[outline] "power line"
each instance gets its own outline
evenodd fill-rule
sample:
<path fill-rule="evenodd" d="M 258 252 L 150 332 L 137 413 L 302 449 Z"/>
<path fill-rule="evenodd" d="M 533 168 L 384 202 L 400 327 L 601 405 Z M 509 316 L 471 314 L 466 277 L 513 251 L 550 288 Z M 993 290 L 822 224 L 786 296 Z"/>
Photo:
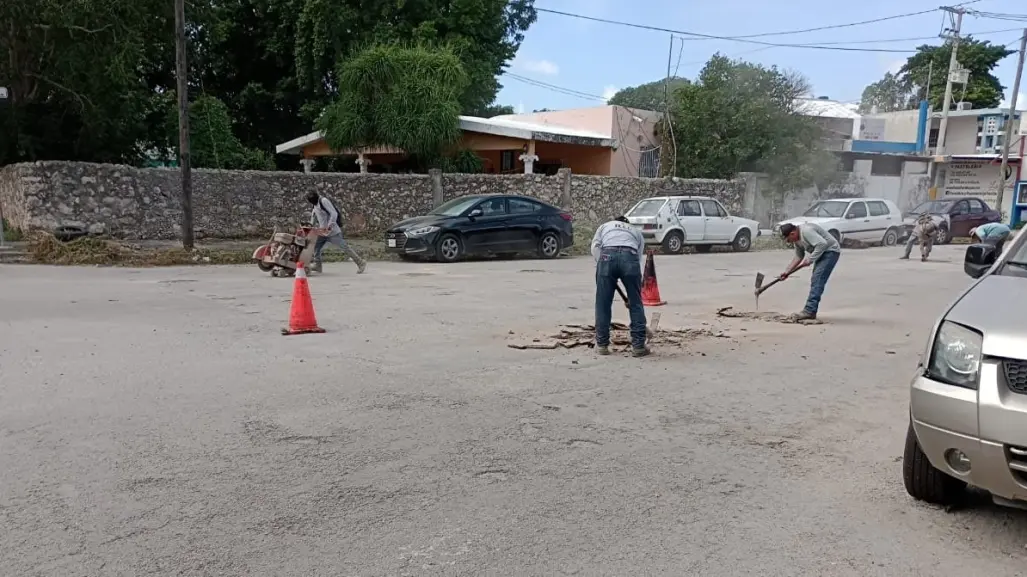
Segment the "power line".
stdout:
<path fill-rule="evenodd" d="M 505 72 L 502 77 L 508 77 L 514 80 L 530 85 L 546 89 L 567 95 L 587 100 L 597 100 L 605 102 L 607 99 L 601 96 L 588 93 L 548 83 L 509 72 Z"/>
<path fill-rule="evenodd" d="M 852 41 L 842 41 L 811 43 L 811 44 L 827 46 L 832 45 L 857 44 L 869 44 L 920 41 L 936 40 L 939 36 L 935 35 L 936 36 L 899 38 Z M 989 35 L 1019 31 L 1020 27 L 1019 28 L 1006 29 L 986 31 L 982 31 L 974 33 L 965 33 L 964 37 Z"/>
<path fill-rule="evenodd" d="M 784 47 L 840 51 L 855 52 L 899 53 L 916 53 L 912 50 L 879 49 L 871 48 L 861 48 L 834 46 L 807 44 L 795 44 L 767 42 L 739 37 L 719 36 L 632 23 L 542 8 L 538 8 L 537 11 L 597 22 L 634 28 L 706 39 L 726 40 L 772 47 Z M 935 10 L 930 10 L 919 14 L 932 12 Z"/>
<path fill-rule="evenodd" d="M 799 34 L 825 30 L 853 27 L 915 16 L 931 13 L 937 11 L 937 7 L 932 9 L 884 17 L 861 21 L 841 24 L 794 30 L 725 37 L 725 39 L 742 39 Z"/>

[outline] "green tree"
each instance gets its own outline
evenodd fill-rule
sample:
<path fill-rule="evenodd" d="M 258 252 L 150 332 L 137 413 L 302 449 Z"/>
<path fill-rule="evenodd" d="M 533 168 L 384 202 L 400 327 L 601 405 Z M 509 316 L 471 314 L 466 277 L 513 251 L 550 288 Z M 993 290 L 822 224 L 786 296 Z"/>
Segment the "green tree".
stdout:
<path fill-rule="evenodd" d="M 200 168 L 248 170 L 272 170 L 274 165 L 270 155 L 260 150 L 245 147 L 233 131 L 233 121 L 227 106 L 218 99 L 210 96 L 202 96 L 190 103 L 190 147 L 193 166 Z M 166 121 L 167 149 L 177 152 L 178 146 L 178 119 L 177 102 L 168 103 Z"/>
<path fill-rule="evenodd" d="M 480 109 L 474 110 L 466 113 L 470 116 L 473 116 L 481 118 L 490 118 L 502 115 L 510 115 L 515 113 L 513 106 L 507 105 L 499 105 L 493 104 Z"/>
<path fill-rule="evenodd" d="M 951 55 L 952 42 L 946 42 L 939 46 L 921 45 L 913 56 L 909 57 L 897 74 L 886 74 L 882 80 L 868 86 L 864 91 L 860 108 L 861 112 L 868 112 L 875 104 L 881 112 L 916 108 L 926 92 L 931 108 L 939 111 L 943 106 L 947 72 Z M 961 66 L 969 70 L 969 83 L 965 86 L 953 85 L 953 103 L 961 101 L 972 103 L 974 108 L 993 108 L 999 105 L 1003 97 L 1004 86 L 992 72 L 1001 60 L 1016 52 L 1001 45 L 997 45 L 967 37 L 961 41 L 957 53 L 957 59 Z"/>
<path fill-rule="evenodd" d="M 668 81 L 660 80 L 626 88 L 619 91 L 609 100 L 608 104 L 653 111 L 665 111 L 665 96 L 668 92 L 672 94 L 678 89 L 689 85 L 690 81 L 684 78 L 674 77 Z"/>
<path fill-rule="evenodd" d="M 384 44 L 367 49 L 341 62 L 337 74 L 339 81 L 338 96 L 317 121 L 317 127 L 324 132 L 326 143 L 335 151 L 365 147 L 394 146 L 419 157 L 433 160 L 444 156 L 459 139 L 460 96 L 464 93 L 469 80 L 458 56 L 451 48 L 435 48 L 422 45 L 404 46 L 397 44 Z"/>
<path fill-rule="evenodd" d="M 798 75 L 741 61 L 734 61 L 718 54 L 711 58 L 694 83 L 680 87 L 674 93 L 671 109 L 672 126 L 676 145 L 676 176 L 695 178 L 731 178 L 743 171 L 766 172 L 778 185 L 792 189 L 812 185 L 819 176 L 803 168 L 816 161 L 823 133 L 815 121 L 797 111 L 797 99 L 808 93 L 808 83 Z"/>
<path fill-rule="evenodd" d="M 104 162 L 136 162 L 141 156 L 140 144 L 146 130 L 144 118 L 153 92 L 140 78 L 140 71 L 146 66 L 152 39 L 160 36 L 159 28 L 171 15 L 172 4 L 156 0 L 81 0 L 74 2 L 55 0 L 19 0 L 0 2 L 0 19 L 5 25 L 0 37 L 0 82 L 9 88 L 10 98 L 5 106 L 0 107 L 0 163 L 47 159 Z"/>
<path fill-rule="evenodd" d="M 858 109 L 861 114 L 868 114 L 875 110 L 878 112 L 883 113 L 907 109 L 914 97 L 910 85 L 898 75 L 888 72 L 881 80 L 869 85 L 864 89 Z"/>

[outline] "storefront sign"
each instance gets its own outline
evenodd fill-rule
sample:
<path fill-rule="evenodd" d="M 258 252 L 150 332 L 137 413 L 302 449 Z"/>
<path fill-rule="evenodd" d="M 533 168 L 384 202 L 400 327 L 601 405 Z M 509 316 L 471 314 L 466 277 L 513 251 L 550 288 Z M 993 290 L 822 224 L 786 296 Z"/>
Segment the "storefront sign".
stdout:
<path fill-rule="evenodd" d="M 995 206 L 1000 175 L 1000 163 L 990 160 L 953 160 L 945 166 L 945 178 L 943 195 L 951 197 L 970 196 L 979 197 L 995 209 L 1002 210 Z M 1005 184 L 1004 199 L 1012 198 L 1016 176 L 1017 166 L 1007 165 L 1005 173 L 1002 178 Z"/>

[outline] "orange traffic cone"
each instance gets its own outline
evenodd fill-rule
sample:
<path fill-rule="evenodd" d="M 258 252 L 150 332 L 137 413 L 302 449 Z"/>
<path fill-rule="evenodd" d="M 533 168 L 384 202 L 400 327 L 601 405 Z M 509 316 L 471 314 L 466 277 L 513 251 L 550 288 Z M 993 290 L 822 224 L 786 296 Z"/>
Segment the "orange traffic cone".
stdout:
<path fill-rule="evenodd" d="M 642 300 L 644 306 L 661 306 L 667 304 L 661 298 L 658 286 L 653 252 L 648 252 L 643 273 L 642 286 Z"/>
<path fill-rule="evenodd" d="M 290 315 L 289 328 L 281 330 L 283 335 L 290 335 L 314 333 L 322 333 L 326 331 L 319 327 L 316 320 L 304 264 L 300 261 L 297 265 Z"/>

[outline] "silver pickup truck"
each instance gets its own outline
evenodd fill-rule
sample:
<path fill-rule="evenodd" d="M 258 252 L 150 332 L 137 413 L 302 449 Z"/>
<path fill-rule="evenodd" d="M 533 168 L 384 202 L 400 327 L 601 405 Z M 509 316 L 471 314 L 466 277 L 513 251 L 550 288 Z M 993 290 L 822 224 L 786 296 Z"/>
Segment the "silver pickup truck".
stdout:
<path fill-rule="evenodd" d="M 1027 233 L 1008 243 L 1004 254 L 998 254 L 993 246 L 981 244 L 967 246 L 963 270 L 976 280 L 936 321 L 911 383 L 910 418 L 903 460 L 903 474 L 906 491 L 916 499 L 942 505 L 958 504 L 968 484 L 988 492 L 998 504 L 1027 508 Z"/>

